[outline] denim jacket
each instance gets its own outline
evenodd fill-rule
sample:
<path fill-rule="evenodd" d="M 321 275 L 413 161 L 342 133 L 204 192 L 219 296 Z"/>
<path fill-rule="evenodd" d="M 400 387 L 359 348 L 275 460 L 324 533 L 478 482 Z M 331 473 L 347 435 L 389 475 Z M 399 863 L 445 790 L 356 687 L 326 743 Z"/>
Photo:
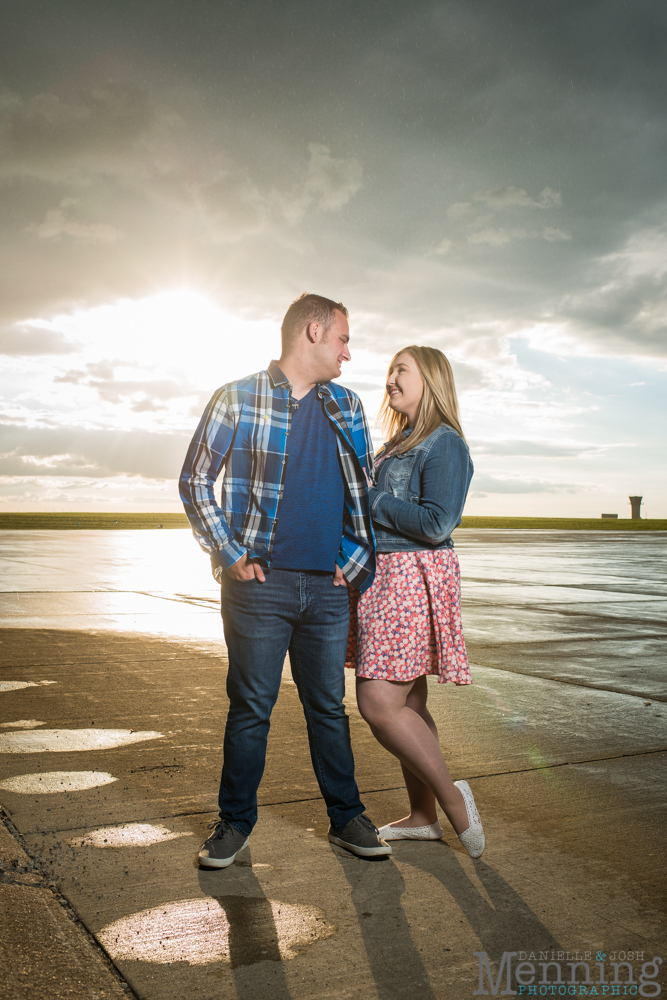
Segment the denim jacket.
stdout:
<path fill-rule="evenodd" d="M 377 552 L 381 553 L 452 548 L 451 531 L 459 525 L 473 472 L 473 467 L 467 444 L 452 428 L 443 424 L 412 449 L 385 459 L 379 466 L 376 485 L 369 490 L 373 526 L 375 531 Z"/>

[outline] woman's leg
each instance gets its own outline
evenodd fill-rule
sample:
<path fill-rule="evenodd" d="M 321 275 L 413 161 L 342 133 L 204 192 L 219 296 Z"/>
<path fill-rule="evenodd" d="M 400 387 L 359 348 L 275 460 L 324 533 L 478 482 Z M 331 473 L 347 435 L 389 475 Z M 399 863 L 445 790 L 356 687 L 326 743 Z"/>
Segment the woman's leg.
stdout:
<path fill-rule="evenodd" d="M 469 824 L 463 796 L 453 783 L 440 749 L 436 728 L 426 706 L 426 677 L 410 682 L 399 682 L 357 678 L 357 700 L 360 711 L 378 741 L 400 761 L 405 775 L 410 775 L 410 784 L 406 781 L 412 808 L 413 802 L 422 818 L 419 823 L 416 817 L 401 821 L 401 825 L 429 825 L 435 821 L 425 789 L 432 792 L 458 835 L 466 830 Z"/>
<path fill-rule="evenodd" d="M 410 815 L 392 824 L 394 826 L 411 826 L 415 827 L 434 824 L 437 820 L 436 799 L 432 789 L 412 772 L 405 764 L 401 763 L 401 766 L 410 804 Z M 427 696 L 428 692 L 426 679 L 425 675 L 405 687 L 409 688 L 406 699 L 406 706 L 418 714 L 424 721 L 436 740 L 438 740 L 437 728 L 427 708 Z"/>

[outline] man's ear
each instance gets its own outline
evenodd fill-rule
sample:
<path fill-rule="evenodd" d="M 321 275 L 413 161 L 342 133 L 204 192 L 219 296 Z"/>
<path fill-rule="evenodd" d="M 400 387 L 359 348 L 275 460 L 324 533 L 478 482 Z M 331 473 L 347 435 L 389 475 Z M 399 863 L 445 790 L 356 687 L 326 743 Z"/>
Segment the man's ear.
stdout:
<path fill-rule="evenodd" d="M 312 343 L 317 342 L 318 338 L 318 334 L 320 330 L 320 324 L 316 321 L 311 321 L 308 325 L 306 329 L 306 335 L 308 340 Z"/>

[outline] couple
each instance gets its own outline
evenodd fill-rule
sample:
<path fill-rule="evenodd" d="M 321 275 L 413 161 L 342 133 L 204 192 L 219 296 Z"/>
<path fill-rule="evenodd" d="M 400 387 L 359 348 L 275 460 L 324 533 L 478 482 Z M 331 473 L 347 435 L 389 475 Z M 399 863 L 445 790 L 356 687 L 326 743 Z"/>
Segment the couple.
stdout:
<path fill-rule="evenodd" d="M 460 426 L 453 375 L 446 357 L 434 348 L 411 346 L 398 353 L 391 362 L 381 414 L 390 438 L 374 459 L 362 404 L 354 392 L 330 381 L 340 376 L 342 362 L 350 360 L 348 311 L 341 303 L 306 293 L 292 303 L 281 325 L 282 354 L 268 369 L 220 388 L 208 404 L 189 448 L 180 480 L 181 496 L 195 536 L 211 560 L 214 576 L 222 585 L 222 615 L 229 660 L 227 687 L 229 701 L 219 799 L 220 819 L 198 855 L 203 867 L 226 868 L 246 845 L 257 818 L 257 790 L 263 774 L 271 713 L 279 692 L 284 658 L 287 651 L 305 716 L 313 766 L 330 820 L 329 840 L 363 858 L 391 854 L 390 840 L 442 838 L 435 804 L 439 804 L 471 857 L 481 856 L 485 835 L 467 782 L 453 782 L 441 752 L 435 725 L 427 707 L 427 674 L 436 673 L 440 682 L 471 683 L 460 620 L 458 563 L 449 534 L 459 524 L 473 469 Z M 348 720 L 343 704 L 346 649 L 350 666 L 356 667 L 358 708 L 379 742 L 400 760 L 410 803 L 410 815 L 378 830 L 366 815 L 355 779 Z M 213 488 L 224 467 L 220 506 Z"/>

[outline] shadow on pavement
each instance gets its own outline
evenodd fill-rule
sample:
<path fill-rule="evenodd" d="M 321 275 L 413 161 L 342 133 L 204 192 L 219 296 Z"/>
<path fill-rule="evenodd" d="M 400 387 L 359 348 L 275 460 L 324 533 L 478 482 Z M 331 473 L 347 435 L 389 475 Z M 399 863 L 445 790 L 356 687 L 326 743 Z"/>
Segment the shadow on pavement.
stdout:
<path fill-rule="evenodd" d="M 407 843 L 399 860 L 439 880 L 451 896 L 480 942 L 480 949 L 487 952 L 490 959 L 499 961 L 505 951 L 565 950 L 517 892 L 488 864 L 480 860 L 474 862 L 475 871 L 490 901 L 486 899 L 463 868 L 455 852 L 446 845 L 420 845 Z"/>
<path fill-rule="evenodd" d="M 244 865 L 242 894 L 225 894 L 218 891 L 224 884 L 217 878 L 215 887 L 216 891 L 212 892 L 212 875 L 219 874 L 214 870 L 200 868 L 199 873 L 199 883 L 202 891 L 219 905 L 229 926 L 228 935 L 229 963 L 238 1000 L 257 1000 L 256 983 L 238 972 L 242 969 L 263 962 L 270 961 L 275 963 L 271 986 L 271 1000 L 293 1000 L 285 976 L 280 948 L 279 933 L 275 920 L 273 909 L 250 865 Z M 241 866 L 236 865 L 236 874 Z"/>
<path fill-rule="evenodd" d="M 427 973 L 411 934 L 409 925 L 401 903 L 401 897 L 405 891 L 405 881 L 391 858 L 360 859 L 351 855 L 334 853 L 352 889 L 351 898 L 356 911 L 369 965 L 378 995 L 383 1000 L 413 1000 L 417 994 L 421 1000 L 438 1000 L 431 989 Z"/>

